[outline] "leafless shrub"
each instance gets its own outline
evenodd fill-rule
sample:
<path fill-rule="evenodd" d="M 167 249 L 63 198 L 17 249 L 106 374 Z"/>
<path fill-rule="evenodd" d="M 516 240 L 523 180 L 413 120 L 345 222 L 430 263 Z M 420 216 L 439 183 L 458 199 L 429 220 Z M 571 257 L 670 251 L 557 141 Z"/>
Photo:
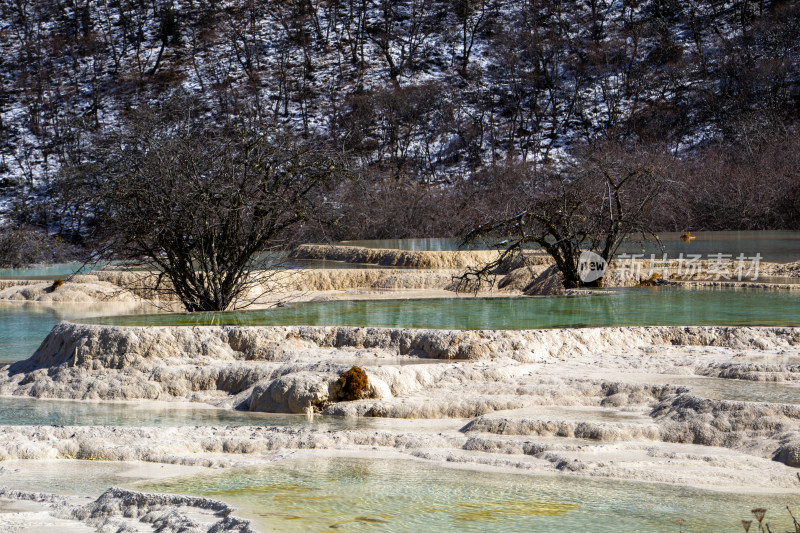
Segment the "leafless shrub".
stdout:
<path fill-rule="evenodd" d="M 504 238 L 503 250 L 498 259 L 478 269 L 469 271 L 461 278 L 462 284 L 491 279 L 491 274 L 512 256 L 531 243 L 537 245 L 550 255 L 563 276 L 566 289 L 587 286 L 579 274 L 579 258 L 583 250 L 594 251 L 610 264 L 622 241 L 635 234 L 651 237 L 652 211 L 669 183 L 670 158 L 638 147 L 628 151 L 624 146 L 608 143 L 600 143 L 586 148 L 577 162 L 571 168 L 534 172 L 521 168 L 519 195 L 525 198 L 525 207 L 511 216 L 498 216 L 479 226 L 467 234 L 466 242 L 489 234 Z"/>
<path fill-rule="evenodd" d="M 75 250 L 58 238 L 50 237 L 42 232 L 29 227 L 2 226 L 0 230 L 0 267 L 7 268 L 22 268 L 33 264 L 50 263 L 68 260 L 74 257 Z"/>
<path fill-rule="evenodd" d="M 319 188 L 345 174 L 344 159 L 310 140 L 301 142 L 281 129 L 259 127 L 241 120 L 221 120 L 218 126 L 189 104 L 159 113 L 150 109 L 131 117 L 130 126 L 112 140 L 105 165 L 91 169 L 95 183 L 93 200 L 97 210 L 93 237 L 102 243 L 100 257 L 106 260 L 121 260 L 144 274 L 132 278 L 152 291 L 174 293 L 188 311 L 215 311 L 246 306 L 272 288 L 277 273 L 275 266 L 291 239 L 291 231 L 305 221 L 321 200 Z"/>

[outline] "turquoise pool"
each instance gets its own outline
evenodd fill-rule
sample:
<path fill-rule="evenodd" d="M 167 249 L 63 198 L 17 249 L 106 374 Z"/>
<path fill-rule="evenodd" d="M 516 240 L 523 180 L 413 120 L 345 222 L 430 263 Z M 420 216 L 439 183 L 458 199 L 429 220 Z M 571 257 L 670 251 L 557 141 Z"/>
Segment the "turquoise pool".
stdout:
<path fill-rule="evenodd" d="M 478 298 L 471 297 L 434 299 L 341 301 L 311 302 L 267 310 L 213 313 L 138 315 L 88 319 L 82 321 L 97 324 L 129 326 L 264 325 L 328 325 L 447 329 L 526 329 L 611 326 L 676 325 L 707 325 L 800 326 L 800 293 L 786 291 L 732 290 L 695 290 L 664 288 L 632 288 L 609 291 L 605 294 L 567 297 Z"/>
<path fill-rule="evenodd" d="M 0 279 L 53 279 L 66 277 L 78 272 L 85 273 L 90 271 L 92 267 L 84 268 L 82 263 L 75 262 L 71 263 L 63 263 L 43 265 L 36 265 L 29 267 L 17 269 L 0 269 Z"/>
<path fill-rule="evenodd" d="M 0 302 L 0 364 L 26 359 L 31 356 L 45 338 L 55 324 L 63 320 L 74 320 L 91 316 L 114 314 L 141 313 L 146 312 L 145 308 L 127 304 L 67 304 L 51 305 L 23 302 Z"/>

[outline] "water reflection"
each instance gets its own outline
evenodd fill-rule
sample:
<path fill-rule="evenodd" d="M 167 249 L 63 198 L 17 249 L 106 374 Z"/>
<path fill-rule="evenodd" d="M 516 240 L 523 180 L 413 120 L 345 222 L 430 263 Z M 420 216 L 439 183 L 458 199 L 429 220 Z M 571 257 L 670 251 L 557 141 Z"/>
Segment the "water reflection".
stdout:
<path fill-rule="evenodd" d="M 650 380 L 658 382 L 662 381 L 675 385 L 685 385 L 690 387 L 693 392 L 705 397 L 724 400 L 756 402 L 800 404 L 800 384 L 781 382 L 768 382 L 700 377 L 672 377 L 662 380 L 658 379 Z"/>
<path fill-rule="evenodd" d="M 42 491 L 61 494 L 84 495 L 96 497 L 112 486 L 123 486 L 147 479 L 146 475 L 132 475 L 130 471 L 138 465 L 132 463 L 95 461 L 80 461 L 60 459 L 56 461 L 15 461 L 5 462 L 0 470 L 0 485 L 13 489 L 38 492 Z"/>

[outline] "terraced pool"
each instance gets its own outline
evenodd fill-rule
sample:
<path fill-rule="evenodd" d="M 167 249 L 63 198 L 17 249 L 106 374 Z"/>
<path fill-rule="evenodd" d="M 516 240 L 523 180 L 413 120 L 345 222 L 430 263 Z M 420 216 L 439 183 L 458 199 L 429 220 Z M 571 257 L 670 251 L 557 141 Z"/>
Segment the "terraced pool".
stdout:
<path fill-rule="evenodd" d="M 777 262 L 790 262 L 800 260 L 800 231 L 718 231 L 716 232 L 695 232 L 695 240 L 685 241 L 681 240 L 682 233 L 676 232 L 659 234 L 659 238 L 670 258 L 677 258 L 679 254 L 699 254 L 704 255 L 721 253 L 736 256 L 742 252 L 748 257 L 760 253 L 764 261 Z M 492 247 L 493 241 L 479 242 L 463 247 L 461 239 L 449 238 L 424 238 L 422 239 L 396 239 L 345 241 L 340 244 L 355 246 L 412 250 L 450 251 L 462 249 L 486 249 Z M 620 253 L 635 253 L 656 254 L 660 256 L 662 252 L 654 241 L 645 244 L 633 239 L 620 249 Z"/>
<path fill-rule="evenodd" d="M 369 427 L 375 423 L 375 419 L 364 419 L 315 416 L 312 420 L 300 415 L 289 415 L 185 406 L 177 406 L 166 404 L 94 402 L 40 399 L 25 397 L 0 397 L 0 425 L 51 425 L 74 426 L 160 426 L 279 426 L 312 427 L 320 429 L 335 429 Z"/>
<path fill-rule="evenodd" d="M 69 304 L 47 305 L 24 302 L 0 302 L 0 365 L 30 357 L 47 335 L 55 324 L 63 320 L 75 320 L 91 316 L 152 312 L 152 309 L 132 304 Z"/>
<path fill-rule="evenodd" d="M 778 326 L 800 326 L 800 293 L 785 291 L 768 292 L 756 290 L 703 290 L 632 288 L 608 291 L 604 294 L 569 297 L 471 298 L 341 301 L 311 302 L 267 310 L 215 313 L 141 315 L 86 319 L 81 322 L 109 325 L 134 326 L 267 325 L 292 325 L 361 326 L 445 329 L 522 329 L 665 325 Z"/>
<path fill-rule="evenodd" d="M 265 531 L 296 532 L 337 530 L 350 531 L 524 532 L 545 531 L 554 533 L 639 531 L 673 533 L 684 531 L 738 531 L 753 507 L 766 506 L 773 531 L 784 531 L 792 524 L 784 507 L 799 505 L 792 495 L 734 495 L 666 485 L 542 477 L 458 470 L 416 461 L 339 458 L 304 458 L 285 461 L 267 467 L 185 478 L 137 485 L 142 490 L 200 495 L 223 500 L 237 507 Z"/>

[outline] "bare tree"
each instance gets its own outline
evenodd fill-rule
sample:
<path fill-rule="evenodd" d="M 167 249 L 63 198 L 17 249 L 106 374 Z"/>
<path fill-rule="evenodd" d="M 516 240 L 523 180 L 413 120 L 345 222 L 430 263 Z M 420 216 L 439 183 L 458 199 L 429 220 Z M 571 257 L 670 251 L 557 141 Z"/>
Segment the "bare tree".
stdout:
<path fill-rule="evenodd" d="M 502 252 L 496 260 L 480 268 L 469 271 L 461 278 L 461 286 L 491 280 L 490 274 L 527 246 L 537 245 L 550 255 L 564 278 L 565 288 L 573 288 L 602 284 L 601 280 L 588 284 L 581 280 L 579 258 L 584 250 L 595 252 L 610 264 L 619 246 L 632 234 L 656 237 L 650 230 L 651 216 L 662 193 L 668 184 L 669 158 L 654 156 L 651 151 L 639 150 L 629 154 L 620 146 L 604 142 L 592 148 L 568 168 L 533 172 L 518 170 L 521 174 L 519 184 L 524 190 L 524 205 L 510 216 L 488 221 L 471 231 L 466 238 L 467 242 L 493 235 L 504 239 Z"/>
<path fill-rule="evenodd" d="M 33 264 L 48 263 L 71 260 L 76 257 L 76 249 L 58 238 L 49 236 L 44 232 L 32 227 L 3 224 L 0 228 L 0 268 L 23 268 Z"/>
<path fill-rule="evenodd" d="M 432 0 L 410 0 L 403 4 L 387 0 L 379 0 L 378 7 L 379 18 L 376 24 L 370 28 L 371 38 L 379 50 L 387 65 L 390 78 L 395 85 L 399 84 L 399 77 L 409 68 L 413 67 L 418 56 L 432 32 L 431 22 Z"/>
<path fill-rule="evenodd" d="M 477 34 L 484 29 L 491 16 L 490 11 L 497 8 L 496 2 L 489 0 L 452 0 L 451 6 L 458 21 L 458 26 L 460 35 L 461 53 L 461 63 L 458 70 L 461 75 L 466 77 L 472 51 L 474 47 Z"/>
<path fill-rule="evenodd" d="M 319 199 L 318 188 L 344 174 L 343 158 L 310 141 L 300 143 L 286 132 L 239 121 L 225 121 L 220 125 L 209 125 L 209 117 L 192 107 L 164 113 L 144 111 L 108 145 L 109 163 L 88 167 L 94 184 L 94 199 L 98 209 L 94 222 L 95 236 L 103 243 L 101 258 L 127 261 L 156 274 L 149 288 L 174 291 L 187 311 L 217 311 L 245 306 L 267 291 L 270 258 L 287 244 L 291 230 L 302 224 Z"/>

